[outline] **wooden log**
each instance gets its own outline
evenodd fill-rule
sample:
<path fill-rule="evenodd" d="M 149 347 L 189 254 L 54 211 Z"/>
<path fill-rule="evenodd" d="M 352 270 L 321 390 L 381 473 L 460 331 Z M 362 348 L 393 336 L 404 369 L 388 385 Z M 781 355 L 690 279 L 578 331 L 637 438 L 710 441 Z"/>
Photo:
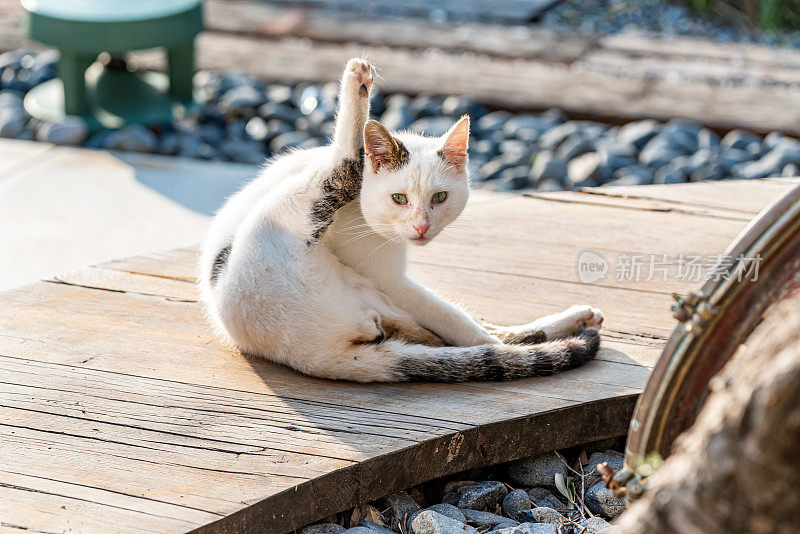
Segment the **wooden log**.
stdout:
<path fill-rule="evenodd" d="M 796 487 L 800 474 L 800 343 L 796 334 L 800 325 L 800 295 L 796 292 L 776 306 L 748 340 L 746 348 L 738 353 L 712 382 L 711 393 L 694 425 L 678 439 L 674 452 L 651 480 L 651 485 L 642 500 L 632 505 L 610 532 L 614 534 L 637 534 L 652 533 L 699 534 L 713 532 L 792 533 L 800 529 L 800 494 Z"/>

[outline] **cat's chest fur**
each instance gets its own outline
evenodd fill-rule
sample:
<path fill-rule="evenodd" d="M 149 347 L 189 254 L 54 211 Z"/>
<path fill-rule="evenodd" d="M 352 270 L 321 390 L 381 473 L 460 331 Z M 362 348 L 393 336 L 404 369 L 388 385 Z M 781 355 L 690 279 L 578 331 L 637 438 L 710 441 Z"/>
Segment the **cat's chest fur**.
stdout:
<path fill-rule="evenodd" d="M 395 277 L 403 273 L 405 266 L 405 244 L 398 241 L 392 241 L 380 235 L 367 225 L 362 214 L 359 200 L 355 199 L 336 212 L 333 222 L 324 236 L 323 242 L 340 261 L 360 273 L 379 282 L 383 279 Z"/>

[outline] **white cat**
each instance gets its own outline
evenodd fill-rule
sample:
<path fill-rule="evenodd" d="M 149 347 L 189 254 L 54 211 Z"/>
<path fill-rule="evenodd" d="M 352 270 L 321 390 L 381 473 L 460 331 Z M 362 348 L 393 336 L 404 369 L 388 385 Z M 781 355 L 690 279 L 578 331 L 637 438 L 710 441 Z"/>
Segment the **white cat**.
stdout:
<path fill-rule="evenodd" d="M 520 327 L 481 326 L 453 305 L 444 302 L 405 276 L 406 246 L 426 244 L 461 213 L 468 199 L 467 152 L 470 120 L 463 116 L 442 139 L 406 133 L 391 134 L 369 116 L 369 95 L 373 80 L 371 66 L 364 59 L 349 60 L 342 77 L 334 138 L 330 146 L 296 151 L 272 160 L 256 179 L 228 201 L 214 220 L 201 251 L 201 284 L 208 313 L 220 333 L 246 354 L 260 356 L 314 376 L 365 382 L 422 380 L 431 381 L 499 380 L 550 374 L 591 361 L 598 349 L 601 312 L 588 306 L 578 306 Z"/>

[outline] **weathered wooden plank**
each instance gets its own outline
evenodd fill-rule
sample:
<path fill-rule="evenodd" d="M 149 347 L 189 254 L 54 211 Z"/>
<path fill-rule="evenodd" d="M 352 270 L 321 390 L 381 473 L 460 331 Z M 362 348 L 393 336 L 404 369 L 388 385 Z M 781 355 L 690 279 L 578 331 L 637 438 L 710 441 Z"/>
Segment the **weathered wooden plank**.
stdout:
<path fill-rule="evenodd" d="M 689 205 L 685 204 L 677 204 L 662 200 L 624 196 L 611 194 L 607 195 L 600 193 L 594 194 L 590 191 L 581 191 L 582 195 L 575 195 L 570 191 L 563 191 L 542 193 L 532 190 L 530 191 L 520 191 L 524 196 L 558 202 L 572 204 L 615 207 L 641 211 L 650 211 L 688 214 L 707 217 L 717 220 L 721 219 L 746 223 L 752 218 L 752 214 L 745 213 L 741 210 L 733 210 L 722 207 Z"/>
<path fill-rule="evenodd" d="M 674 188 L 668 185 L 654 185 L 643 187 L 611 187 L 585 188 L 581 192 L 586 194 L 618 198 L 658 201 L 666 203 L 673 207 L 692 210 L 700 209 L 723 210 L 731 214 L 747 215 L 751 217 L 757 214 L 791 186 L 800 182 L 799 178 L 782 178 L 738 181 L 704 182 L 685 184 L 678 188 Z"/>
<path fill-rule="evenodd" d="M 509 25 L 467 22 L 451 23 L 437 23 L 425 18 L 406 19 L 402 18 L 375 18 L 364 14 L 333 12 L 329 9 L 301 8 L 247 0 L 208 0 L 204 3 L 208 30 L 222 33 L 247 34 L 268 39 L 286 37 L 308 39 L 316 42 L 337 43 L 355 42 L 370 45 L 378 45 L 420 50 L 431 48 L 458 53 L 471 52 L 495 56 L 570 62 L 576 60 L 591 47 L 595 39 L 579 36 L 558 35 L 543 28 L 529 25 Z"/>

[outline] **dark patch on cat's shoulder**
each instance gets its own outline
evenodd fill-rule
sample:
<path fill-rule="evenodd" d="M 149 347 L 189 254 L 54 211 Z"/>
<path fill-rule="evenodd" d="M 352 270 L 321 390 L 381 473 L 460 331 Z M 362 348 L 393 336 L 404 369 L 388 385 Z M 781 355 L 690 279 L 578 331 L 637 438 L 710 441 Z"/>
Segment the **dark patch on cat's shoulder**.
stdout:
<path fill-rule="evenodd" d="M 230 244 L 221 249 L 214 259 L 211 270 L 210 277 L 210 285 L 215 285 L 221 271 L 227 263 L 231 252 L 232 245 Z"/>
<path fill-rule="evenodd" d="M 361 187 L 363 170 L 363 148 L 362 153 L 357 159 L 347 158 L 343 160 L 333 169 L 322 184 L 321 197 L 312 204 L 311 213 L 312 222 L 314 229 L 312 236 L 315 241 L 321 238 L 332 222 L 336 211 L 359 196 Z"/>

